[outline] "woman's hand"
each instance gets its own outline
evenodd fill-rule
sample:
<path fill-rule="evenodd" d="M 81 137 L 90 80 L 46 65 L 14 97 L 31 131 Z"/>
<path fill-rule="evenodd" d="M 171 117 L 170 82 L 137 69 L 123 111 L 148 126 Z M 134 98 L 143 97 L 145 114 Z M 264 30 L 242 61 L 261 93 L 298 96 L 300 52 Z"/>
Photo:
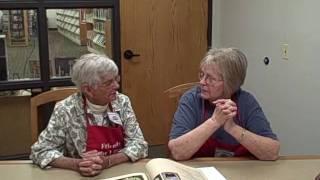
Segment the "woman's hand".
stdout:
<path fill-rule="evenodd" d="M 81 155 L 82 159 L 79 163 L 78 166 L 79 167 L 78 169 L 79 173 L 83 176 L 94 176 L 100 174 L 105 167 L 102 155 L 102 152 L 98 152 L 97 150 L 92 150 L 94 151 L 89 151 L 84 153 Z"/>
<path fill-rule="evenodd" d="M 236 123 L 234 122 L 234 118 L 230 118 L 232 119 L 229 119 L 225 122 L 224 127 L 225 131 L 229 132 L 232 128 L 236 126 Z"/>
<path fill-rule="evenodd" d="M 230 119 L 233 123 L 233 118 L 236 116 L 237 112 L 237 107 L 235 103 L 232 100 L 228 99 L 220 99 L 213 102 L 212 103 L 216 106 L 213 114 L 211 118 L 217 122 L 220 126 L 225 125 L 225 123 L 229 121 Z M 231 125 L 233 124 L 229 124 L 227 125 Z"/>
<path fill-rule="evenodd" d="M 315 180 L 320 180 L 320 172 L 315 178 Z"/>

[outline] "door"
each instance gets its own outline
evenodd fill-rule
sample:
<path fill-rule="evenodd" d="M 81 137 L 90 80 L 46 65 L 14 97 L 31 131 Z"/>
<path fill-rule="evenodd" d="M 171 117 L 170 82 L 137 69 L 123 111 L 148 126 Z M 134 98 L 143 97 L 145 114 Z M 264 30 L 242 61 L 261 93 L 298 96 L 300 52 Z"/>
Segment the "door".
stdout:
<path fill-rule="evenodd" d="M 167 105 L 163 103 L 164 91 L 169 88 L 176 85 L 188 82 L 197 81 L 198 77 L 199 64 L 207 49 L 208 4 L 208 0 L 120 0 L 121 40 L 122 87 L 123 93 L 129 96 L 144 135 L 150 145 L 163 144 L 167 142 L 168 130 L 164 124 L 167 111 L 162 110 Z M 141 56 L 135 56 L 129 60 L 124 58 L 123 53 L 127 50 L 132 50 L 132 52 Z"/>

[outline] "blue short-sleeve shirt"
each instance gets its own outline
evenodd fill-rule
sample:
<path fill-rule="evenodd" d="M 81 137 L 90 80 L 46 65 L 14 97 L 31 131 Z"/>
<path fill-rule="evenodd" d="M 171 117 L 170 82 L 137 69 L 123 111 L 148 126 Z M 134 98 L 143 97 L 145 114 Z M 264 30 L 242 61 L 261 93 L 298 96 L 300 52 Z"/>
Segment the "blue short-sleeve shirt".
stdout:
<path fill-rule="evenodd" d="M 214 106 L 207 101 L 201 98 L 200 93 L 200 87 L 194 87 L 186 92 L 181 98 L 176 112 L 175 113 L 171 130 L 170 135 L 170 139 L 174 139 L 189 132 L 197 127 L 206 120 L 211 117 L 214 111 Z M 254 96 L 248 92 L 241 89 L 235 93 L 233 100 L 236 102 L 238 110 L 238 114 L 235 120 L 236 123 L 249 131 L 262 136 L 271 138 L 277 140 L 277 136 L 273 132 L 268 121 L 265 116 L 260 106 Z M 235 145 L 240 143 L 222 128 L 224 127 L 220 127 L 215 133 L 213 133 L 212 137 L 226 144 Z"/>

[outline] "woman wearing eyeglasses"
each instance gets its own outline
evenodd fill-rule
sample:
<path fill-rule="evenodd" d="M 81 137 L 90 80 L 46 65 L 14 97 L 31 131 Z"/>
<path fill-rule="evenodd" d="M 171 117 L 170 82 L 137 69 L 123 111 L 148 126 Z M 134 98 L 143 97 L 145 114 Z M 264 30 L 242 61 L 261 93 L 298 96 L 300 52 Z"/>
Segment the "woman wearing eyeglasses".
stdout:
<path fill-rule="evenodd" d="M 82 176 L 93 176 L 97 175 L 104 169 L 126 161 L 134 161 L 147 156 L 148 146 L 147 142 L 145 141 L 128 97 L 118 92 L 120 78 L 118 74 L 118 69 L 115 63 L 104 55 L 88 54 L 83 56 L 73 65 L 72 80 L 78 88 L 80 92 L 76 93 L 57 103 L 55 107 L 47 127 L 40 135 L 38 140 L 31 148 L 31 153 L 30 158 L 43 169 L 50 166 L 78 171 Z"/>
<path fill-rule="evenodd" d="M 174 116 L 172 127 L 170 134 L 170 140 L 168 144 L 172 157 L 177 160 L 186 160 L 195 157 L 215 157 L 253 156 L 261 160 L 276 160 L 278 157 L 280 144 L 276 136 L 272 131 L 271 127 L 255 97 L 248 92 L 240 89 L 245 79 L 247 67 L 247 60 L 244 54 L 240 50 L 233 48 L 223 48 L 219 49 L 210 49 L 200 64 L 200 71 L 199 75 L 200 85 L 186 92 L 181 98 L 176 112 Z"/>

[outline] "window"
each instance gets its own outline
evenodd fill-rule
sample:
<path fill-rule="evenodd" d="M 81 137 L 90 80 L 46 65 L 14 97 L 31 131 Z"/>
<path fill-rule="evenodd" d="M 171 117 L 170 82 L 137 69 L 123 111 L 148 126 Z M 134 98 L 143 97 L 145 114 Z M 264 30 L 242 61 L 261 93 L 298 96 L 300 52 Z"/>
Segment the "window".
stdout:
<path fill-rule="evenodd" d="M 35 9 L 15 9 L 11 10 L 0 10 L 0 53 L 0 81 L 30 80 L 36 79 L 40 79 L 39 62 L 39 50 L 37 20 L 37 13 Z"/>
<path fill-rule="evenodd" d="M 47 10 L 48 28 L 49 61 L 51 73 L 50 72 L 51 78 L 62 78 L 69 77 L 72 70 L 72 66 L 77 58 L 84 54 L 91 53 L 104 54 L 112 58 L 112 8 L 79 8 L 77 9 L 51 9 Z"/>
<path fill-rule="evenodd" d="M 39 88 L 45 90 L 55 87 L 72 85 L 70 78 L 71 68 L 75 60 L 84 54 L 92 52 L 96 53 L 105 54 L 113 59 L 120 69 L 120 44 L 119 1 L 111 0 L 91 0 L 83 1 L 72 0 L 66 1 L 58 0 L 54 1 L 48 0 L 26 0 L 24 1 L 0 1 L 0 17 L 1 21 L 0 32 L 0 41 L 3 45 L 0 46 L 0 91 L 11 91 L 23 89 L 34 89 Z"/>

